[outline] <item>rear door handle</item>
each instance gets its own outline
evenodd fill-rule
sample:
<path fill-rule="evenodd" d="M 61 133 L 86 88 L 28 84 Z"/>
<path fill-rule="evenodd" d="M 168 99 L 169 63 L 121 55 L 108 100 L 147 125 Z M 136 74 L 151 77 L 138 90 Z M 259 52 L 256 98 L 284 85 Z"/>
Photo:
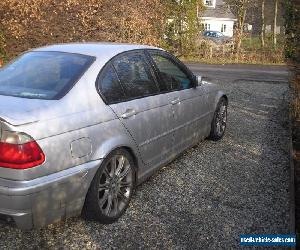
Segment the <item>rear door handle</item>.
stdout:
<path fill-rule="evenodd" d="M 133 109 L 126 109 L 125 113 L 124 113 L 120 116 L 124 119 L 126 119 L 137 114 L 137 112 Z"/>
<path fill-rule="evenodd" d="M 173 105 L 177 104 L 181 101 L 179 100 L 181 99 L 177 98 L 171 101 L 172 106 Z"/>

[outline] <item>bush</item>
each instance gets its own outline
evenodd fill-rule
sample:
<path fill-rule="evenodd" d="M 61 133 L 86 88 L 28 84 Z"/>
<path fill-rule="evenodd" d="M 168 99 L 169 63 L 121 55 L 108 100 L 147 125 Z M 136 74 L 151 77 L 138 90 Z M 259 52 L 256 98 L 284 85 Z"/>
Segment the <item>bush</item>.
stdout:
<path fill-rule="evenodd" d="M 187 55 L 183 57 L 184 60 L 191 61 L 197 61 L 209 63 L 223 64 L 228 63 L 237 63 L 260 64 L 284 64 L 284 50 L 283 46 L 275 48 L 271 47 L 257 48 L 254 46 L 251 47 L 249 44 L 242 43 L 238 59 L 235 53 L 232 43 L 222 44 L 217 44 L 211 40 L 203 39 L 199 39 L 196 44 L 197 48 L 196 53 L 192 55 Z"/>
<path fill-rule="evenodd" d="M 161 41 L 161 36 L 165 17 L 163 5 L 161 0 L 125 0 L 120 2 L 108 0 L 67 0 L 63 1 L 59 0 L 29 0 L 25 1 L 13 0 L 0 0 L 0 30 L 2 30 L 5 41 L 4 45 L 0 43 L 0 53 L 3 55 L 5 50 L 9 59 L 28 49 L 49 44 L 68 42 L 95 41 L 103 41 L 141 43 L 155 45 L 159 45 Z"/>
<path fill-rule="evenodd" d="M 289 61 L 289 63 L 292 68 L 294 74 L 293 78 L 291 82 L 292 94 L 293 99 L 292 100 L 292 116 L 293 120 L 300 120 L 300 46 L 299 48 L 300 40 L 300 3 L 294 0 L 286 0 L 286 12 L 285 16 L 286 28 L 286 48 L 285 50 L 286 56 Z"/>

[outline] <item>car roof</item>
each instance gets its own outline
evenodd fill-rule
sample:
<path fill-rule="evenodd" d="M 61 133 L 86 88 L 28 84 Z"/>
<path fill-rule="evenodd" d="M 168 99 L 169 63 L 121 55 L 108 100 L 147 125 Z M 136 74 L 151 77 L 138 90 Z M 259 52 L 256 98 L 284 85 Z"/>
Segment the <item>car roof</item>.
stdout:
<path fill-rule="evenodd" d="M 120 53 L 132 50 L 141 49 L 156 49 L 163 50 L 156 47 L 145 45 L 134 44 L 116 43 L 112 43 L 100 42 L 98 43 L 75 43 L 55 44 L 31 50 L 34 51 L 51 51 L 62 52 L 82 54 L 104 59 L 104 58 L 111 57 Z"/>

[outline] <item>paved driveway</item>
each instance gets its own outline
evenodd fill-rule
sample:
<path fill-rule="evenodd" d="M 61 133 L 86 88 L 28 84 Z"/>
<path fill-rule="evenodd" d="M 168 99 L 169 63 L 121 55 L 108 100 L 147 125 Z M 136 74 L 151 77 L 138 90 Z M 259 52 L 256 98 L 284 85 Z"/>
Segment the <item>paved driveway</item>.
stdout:
<path fill-rule="evenodd" d="M 288 97 L 287 74 L 283 67 L 207 66 L 192 64 L 191 69 L 204 75 L 218 83 L 228 92 L 230 101 L 228 130 L 224 139 L 219 142 L 205 141 L 190 149 L 173 162 L 162 169 L 150 179 L 139 187 L 126 214 L 116 223 L 111 225 L 103 225 L 93 222 L 87 222 L 79 218 L 73 218 L 64 223 L 53 224 L 39 231 L 25 232 L 6 226 L 0 226 L 0 249 L 9 248 L 95 248 L 106 249 L 110 248 L 133 249 L 141 248 L 178 249 L 221 249 L 238 248 L 239 234 L 254 233 L 288 233 L 289 223 L 289 170 Z"/>

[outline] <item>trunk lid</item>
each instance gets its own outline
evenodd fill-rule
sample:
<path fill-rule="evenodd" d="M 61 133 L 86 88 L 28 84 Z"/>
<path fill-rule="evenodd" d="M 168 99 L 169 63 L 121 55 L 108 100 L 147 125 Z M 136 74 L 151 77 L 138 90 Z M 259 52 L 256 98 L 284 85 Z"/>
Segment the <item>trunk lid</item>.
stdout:
<path fill-rule="evenodd" d="M 48 107 L 53 101 L 45 100 L 33 99 L 21 98 L 17 97 L 7 96 L 0 95 L 0 124 L 1 120 L 15 126 L 21 125 L 38 121 L 39 119 L 39 114 L 41 110 Z"/>

